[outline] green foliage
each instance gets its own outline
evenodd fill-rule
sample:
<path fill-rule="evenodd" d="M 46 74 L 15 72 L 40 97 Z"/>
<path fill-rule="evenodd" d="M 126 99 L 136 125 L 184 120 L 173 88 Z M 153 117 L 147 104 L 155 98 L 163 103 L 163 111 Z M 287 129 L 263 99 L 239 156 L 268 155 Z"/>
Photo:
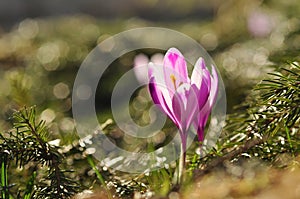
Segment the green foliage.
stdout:
<path fill-rule="evenodd" d="M 290 63 L 285 66 L 279 67 L 276 72 L 270 74 L 271 78 L 264 80 L 258 84 L 244 103 L 238 107 L 236 113 L 229 116 L 224 135 L 219 142 L 217 146 L 207 157 L 197 159 L 199 166 L 203 170 L 196 172 L 197 176 L 205 173 L 226 160 L 237 161 L 243 158 L 255 157 L 273 163 L 278 163 L 283 155 L 293 157 L 300 153 L 300 69 L 299 63 L 294 63 Z M 285 167 L 286 163 L 277 165 Z"/>
<path fill-rule="evenodd" d="M 58 147 L 51 145 L 47 142 L 48 132 L 44 121 L 37 122 L 36 118 L 35 107 L 30 108 L 25 108 L 13 114 L 12 120 L 14 128 L 6 133 L 0 133 L 0 147 L 1 167 L 2 171 L 1 176 L 1 192 L 3 198 L 64 198 L 68 198 L 76 193 L 79 189 L 78 184 L 66 176 L 71 171 L 65 170 L 61 167 L 63 156 L 58 150 Z M 16 183 L 18 195 L 9 192 L 13 184 L 8 184 L 12 176 L 7 174 L 7 170 L 13 163 L 23 171 L 24 178 L 28 174 L 29 176 L 26 187 L 22 186 L 21 182 Z M 28 173 L 24 167 L 31 172 Z M 16 173 L 17 167 L 13 173 Z"/>

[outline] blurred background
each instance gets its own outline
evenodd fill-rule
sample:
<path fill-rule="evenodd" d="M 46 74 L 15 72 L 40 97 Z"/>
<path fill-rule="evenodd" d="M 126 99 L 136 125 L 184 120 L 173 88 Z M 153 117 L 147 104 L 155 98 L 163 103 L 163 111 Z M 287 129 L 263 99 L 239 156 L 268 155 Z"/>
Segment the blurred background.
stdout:
<path fill-rule="evenodd" d="M 7 121 L 12 111 L 21 107 L 36 105 L 42 119 L 46 120 L 54 138 L 74 134 L 74 124 L 71 113 L 71 101 L 72 87 L 77 71 L 86 55 L 99 43 L 108 37 L 122 31 L 137 27 L 156 26 L 170 28 L 181 32 L 193 38 L 201 44 L 213 58 L 221 74 L 226 87 L 228 106 L 228 113 L 233 113 L 233 107 L 244 101 L 251 87 L 271 70 L 272 61 L 280 59 L 277 55 L 284 50 L 287 54 L 289 49 L 299 49 L 300 44 L 299 27 L 299 19 L 300 5 L 297 0 L 213 0 L 209 1 L 199 0 L 174 1 L 170 0 L 161 1 L 155 0 L 124 0 L 120 1 L 88 0 L 46 1 L 30 0 L 26 1 L 16 0 L 0 1 L 0 105 L 1 129 L 7 129 Z M 115 83 L 121 75 L 132 68 L 135 56 L 142 53 L 149 58 L 156 53 L 165 53 L 160 51 L 140 49 L 116 60 L 101 79 L 96 99 L 100 122 L 104 122 L 111 117 L 110 106 L 110 96 Z M 146 124 L 149 120 L 147 109 L 152 103 L 147 95 L 146 89 L 137 91 L 132 108 L 133 117 L 142 124 Z"/>
<path fill-rule="evenodd" d="M 48 2 L 43 2 L 36 0 L 31 0 L 27 2 L 19 0 L 13 0 L 11 1 L 3 1 L 0 3 L 1 7 L 0 9 L 1 13 L 1 22 L 4 26 L 9 28 L 13 23 L 17 23 L 26 18 L 46 17 L 53 16 L 58 16 L 80 14 L 86 14 L 98 18 L 110 20 L 113 19 L 123 19 L 135 17 L 147 20 L 160 22 L 165 21 L 173 21 L 185 19 L 194 19 L 198 20 L 200 19 L 211 18 L 213 14 L 213 8 L 219 1 L 190 0 L 185 2 L 166 0 L 168 1 L 148 0 L 139 1 L 137 0 L 126 0 L 122 1 L 118 0 L 109 1 L 101 0 L 88 0 L 84 1 L 78 0 L 69 0 L 63 1 L 56 0 Z"/>
<path fill-rule="evenodd" d="M 50 132 L 48 141 L 54 140 L 59 146 L 68 146 L 62 149 L 64 154 L 70 153 L 66 158 L 66 167 L 77 171 L 69 175 L 86 188 L 94 187 L 96 176 L 85 160 L 84 148 L 78 140 L 72 115 L 72 104 L 71 100 L 73 84 L 78 70 L 82 62 L 91 50 L 108 37 L 126 30 L 138 27 L 156 26 L 174 29 L 191 37 L 201 44 L 213 58 L 225 84 L 227 97 L 227 113 L 235 112 L 234 107 L 245 101 L 252 87 L 274 69 L 274 63 L 278 64 L 292 59 L 300 61 L 300 5 L 299 0 L 188 0 L 181 1 L 167 0 L 162 1 L 156 0 L 67 0 L 63 1 L 55 0 L 48 1 L 34 0 L 12 0 L 8 1 L 0 1 L 0 132 L 11 128 L 10 119 L 12 112 L 25 106 L 29 107 L 35 105 L 39 119 L 45 120 Z M 129 150 L 153 150 L 168 143 L 176 132 L 173 124 L 169 120 L 164 129 L 149 139 L 140 141 L 125 134 L 115 125 L 111 114 L 110 101 L 111 94 L 116 82 L 127 71 L 133 68 L 135 61 L 151 59 L 159 60 L 164 52 L 156 49 L 141 49 L 136 51 L 128 53 L 114 61 L 101 78 L 96 95 L 96 107 L 100 122 L 108 135 L 115 143 Z M 132 97 L 130 107 L 131 115 L 134 121 L 141 125 L 146 125 L 150 122 L 149 108 L 153 105 L 146 88 L 139 88 Z M 18 167 L 20 184 L 25 186 L 25 181 L 30 178 L 31 174 L 24 175 Z M 110 175 L 106 167 L 99 167 L 105 175 Z M 292 184 L 297 185 L 297 183 L 286 183 L 288 188 Z M 222 176 L 217 178 L 216 185 L 219 186 L 219 180 Z M 231 186 L 236 190 L 236 183 Z M 136 76 L 137 81 L 143 78 Z M 73 148 L 67 144 L 74 144 Z M 115 178 L 122 179 L 114 174 Z M 253 183 L 247 183 L 252 187 Z"/>

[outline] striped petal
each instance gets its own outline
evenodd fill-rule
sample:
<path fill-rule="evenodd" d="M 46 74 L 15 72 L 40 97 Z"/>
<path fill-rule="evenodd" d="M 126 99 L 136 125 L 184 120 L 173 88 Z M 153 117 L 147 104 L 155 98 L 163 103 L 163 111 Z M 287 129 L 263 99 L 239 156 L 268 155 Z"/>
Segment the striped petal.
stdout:
<path fill-rule="evenodd" d="M 198 114 L 198 118 L 195 124 L 194 124 L 197 130 L 198 137 L 199 141 L 203 141 L 204 137 L 204 129 L 206 125 L 208 118 L 214 105 L 216 101 L 218 90 L 218 76 L 215 68 L 212 64 L 212 76 L 210 76 L 211 82 L 212 82 L 211 87 L 211 89 L 209 93 L 209 96 L 205 104 Z"/>
<path fill-rule="evenodd" d="M 189 83 L 190 81 L 188 75 L 187 67 L 186 62 L 183 56 L 180 51 L 175 48 L 170 48 L 165 55 L 163 65 L 164 63 L 164 76 L 166 85 L 170 92 L 171 99 L 172 97 L 178 87 L 183 83 Z"/>

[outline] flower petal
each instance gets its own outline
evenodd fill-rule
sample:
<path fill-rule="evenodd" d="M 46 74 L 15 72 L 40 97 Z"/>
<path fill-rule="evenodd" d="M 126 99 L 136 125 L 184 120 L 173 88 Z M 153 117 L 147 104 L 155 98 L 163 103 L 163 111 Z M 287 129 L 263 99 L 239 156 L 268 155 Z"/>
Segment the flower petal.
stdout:
<path fill-rule="evenodd" d="M 150 62 L 148 66 L 149 70 L 148 71 L 149 78 L 150 80 L 153 76 L 155 78 L 152 80 L 152 84 L 153 82 L 157 88 L 158 87 L 160 91 L 164 97 L 166 104 L 170 109 L 172 107 L 172 103 L 170 93 L 172 93 L 168 91 L 168 87 L 166 85 L 164 77 L 164 73 L 163 68 L 161 65 L 157 65 Z M 175 91 L 171 94 L 173 95 Z"/>
<path fill-rule="evenodd" d="M 218 83 L 219 83 L 218 79 L 218 75 L 216 70 L 214 66 L 212 64 L 212 75 L 211 80 L 212 84 L 211 89 L 211 93 L 209 98 L 210 100 L 210 104 L 212 107 L 215 102 L 217 97 L 218 91 Z"/>
<path fill-rule="evenodd" d="M 179 128 L 181 134 L 183 131 L 183 129 L 185 125 L 184 122 L 184 117 L 183 119 L 184 111 L 184 104 L 181 97 L 180 98 L 180 94 L 176 93 L 175 93 L 172 99 L 172 106 L 173 112 L 177 122 L 175 123 L 178 128 Z"/>
<path fill-rule="evenodd" d="M 191 79 L 191 83 L 194 84 L 200 89 L 201 85 L 203 81 L 206 81 L 206 85 L 207 85 L 209 90 L 210 90 L 211 82 L 210 75 L 211 77 L 210 73 L 207 68 L 205 64 L 205 62 L 203 58 L 201 57 L 196 61 L 192 74 Z"/>
<path fill-rule="evenodd" d="M 164 73 L 165 81 L 166 85 L 170 92 L 171 97 L 172 99 L 172 95 L 176 92 L 173 92 L 183 83 L 189 83 L 190 81 L 188 75 L 187 67 L 186 62 L 183 55 L 182 55 L 180 51 L 175 48 L 170 48 L 167 52 L 164 58 Z"/>
<path fill-rule="evenodd" d="M 191 77 L 191 83 L 196 85 L 198 88 L 199 89 L 200 89 L 201 81 L 202 83 L 203 73 L 203 69 L 206 68 L 205 64 L 204 59 L 200 57 L 197 61 L 194 67 Z"/>
<path fill-rule="evenodd" d="M 206 81 L 204 81 L 201 83 L 200 90 L 198 92 L 198 101 L 197 103 L 199 112 L 201 110 L 208 100 L 209 96 L 209 92 L 210 92 Z"/>
<path fill-rule="evenodd" d="M 155 78 L 153 76 L 150 78 L 149 87 L 149 92 L 154 103 L 158 105 L 165 114 L 167 114 L 170 119 L 175 123 L 177 123 L 177 121 L 174 116 L 173 113 L 174 112 L 169 109 L 173 107 L 169 107 L 168 104 L 167 104 L 163 94 L 160 89 L 155 82 Z"/>
<path fill-rule="evenodd" d="M 209 96 L 205 104 L 202 108 L 199 113 L 196 121 L 194 124 L 197 131 L 199 141 L 203 141 L 204 137 L 204 129 L 206 125 L 208 118 L 211 112 L 212 108 L 215 103 L 217 97 L 218 89 L 218 76 L 215 68 L 212 64 L 212 75 L 210 75 L 211 88 L 209 94 Z"/>
<path fill-rule="evenodd" d="M 188 98 L 187 102 L 188 101 L 185 112 L 186 120 L 186 130 L 188 130 L 191 124 L 194 120 L 198 114 L 199 112 L 199 106 L 197 106 L 198 102 L 199 91 L 196 85 L 191 85 L 191 87 L 189 91 Z"/>
<path fill-rule="evenodd" d="M 191 124 L 198 112 L 198 105 L 197 107 L 198 99 L 198 93 L 199 91 L 195 85 L 191 85 L 191 86 L 187 84 L 185 86 L 184 84 L 179 87 L 177 91 L 174 95 L 172 99 L 172 106 L 174 113 L 174 115 L 180 125 L 179 125 L 181 132 L 186 133 L 188 130 Z"/>

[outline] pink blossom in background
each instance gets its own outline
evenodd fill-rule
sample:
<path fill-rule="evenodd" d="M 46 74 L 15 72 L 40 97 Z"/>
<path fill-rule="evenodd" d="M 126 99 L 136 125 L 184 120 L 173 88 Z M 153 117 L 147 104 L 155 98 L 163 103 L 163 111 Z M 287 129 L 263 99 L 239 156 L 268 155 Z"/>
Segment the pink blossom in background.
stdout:
<path fill-rule="evenodd" d="M 270 16 L 267 14 L 260 11 L 252 11 L 248 17 L 248 22 L 247 20 L 248 26 L 248 30 L 250 34 L 256 37 L 264 37 L 268 36 L 271 32 L 273 28 L 273 22 Z"/>
<path fill-rule="evenodd" d="M 153 55 L 152 56 L 150 61 L 155 64 L 158 65 L 162 65 L 163 64 L 164 56 L 164 55 L 160 53 L 157 53 Z"/>
<path fill-rule="evenodd" d="M 141 84 L 147 84 L 148 82 L 148 69 L 149 59 L 145 54 L 141 53 L 137 55 L 136 55 L 134 59 L 134 72 L 137 79 Z M 150 62 L 151 62 L 157 65 L 162 65 L 163 63 L 163 55 L 160 53 L 156 53 L 151 57 Z M 148 67 L 145 67 L 146 66 Z"/>

